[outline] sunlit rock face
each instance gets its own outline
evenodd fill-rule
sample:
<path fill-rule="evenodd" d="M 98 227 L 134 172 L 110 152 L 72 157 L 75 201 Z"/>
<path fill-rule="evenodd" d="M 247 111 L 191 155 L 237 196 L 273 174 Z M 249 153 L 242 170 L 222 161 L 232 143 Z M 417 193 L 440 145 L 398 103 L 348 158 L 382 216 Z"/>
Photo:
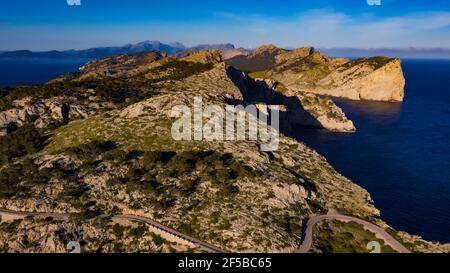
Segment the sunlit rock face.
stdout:
<path fill-rule="evenodd" d="M 400 60 L 395 58 L 380 57 L 364 58 L 351 61 L 343 58 L 331 58 L 309 47 L 301 48 L 289 51 L 270 46 L 264 46 L 247 56 L 238 56 L 227 61 L 228 64 L 242 70 L 249 72 L 251 76 L 261 79 L 273 80 L 282 84 L 290 91 L 287 95 L 297 95 L 304 92 L 356 100 L 391 101 L 403 101 L 405 82 Z"/>

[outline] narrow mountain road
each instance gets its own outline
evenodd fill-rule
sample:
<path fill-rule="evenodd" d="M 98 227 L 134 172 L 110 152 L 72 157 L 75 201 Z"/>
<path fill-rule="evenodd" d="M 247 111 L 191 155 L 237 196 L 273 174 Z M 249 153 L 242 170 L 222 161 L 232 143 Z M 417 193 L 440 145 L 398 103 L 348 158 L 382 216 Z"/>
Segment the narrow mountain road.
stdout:
<path fill-rule="evenodd" d="M 174 236 L 178 237 L 194 244 L 207 251 L 211 253 L 224 253 L 224 251 L 210 244 L 206 243 L 194 238 L 187 235 L 181 233 L 175 230 L 165 226 L 148 218 L 132 215 L 116 215 L 111 217 L 113 219 L 120 219 L 132 221 L 139 222 L 149 225 L 162 231 Z"/>
<path fill-rule="evenodd" d="M 102 217 L 119 220 L 124 220 L 143 223 L 169 235 L 179 238 L 197 246 L 211 253 L 224 253 L 224 251 L 210 244 L 206 243 L 165 226 L 157 222 L 145 217 L 132 215 L 101 215 L 98 217 Z M 46 218 L 50 217 L 55 219 L 64 220 L 70 220 L 70 214 L 61 213 L 35 212 L 21 212 L 8 210 L 0 208 L 0 216 L 10 216 L 22 218 L 27 217 L 31 217 Z"/>
<path fill-rule="evenodd" d="M 310 249 L 312 245 L 313 237 L 313 229 L 315 225 L 322 221 L 327 220 L 337 220 L 345 222 L 354 222 L 363 225 L 365 229 L 367 229 L 375 233 L 377 237 L 384 240 L 385 244 L 389 245 L 396 251 L 400 253 L 410 253 L 410 251 L 399 242 L 382 228 L 364 220 L 357 218 L 343 215 L 335 213 L 330 213 L 326 215 L 315 216 L 309 219 L 306 230 L 303 242 L 299 248 L 296 252 L 299 253 L 307 253 Z"/>
<path fill-rule="evenodd" d="M 388 245 L 398 252 L 403 253 L 410 253 L 410 251 L 383 229 L 367 221 L 357 218 L 334 213 L 330 213 L 326 215 L 315 216 L 309 219 L 303 242 L 296 252 L 299 253 L 306 253 L 311 249 L 313 238 L 313 229 L 315 225 L 324 220 L 337 220 L 345 222 L 355 222 L 362 225 L 367 229 L 373 232 Z M 124 220 L 143 223 L 169 235 L 174 236 L 193 244 L 211 253 L 224 253 L 224 251 L 210 244 L 206 243 L 165 226 L 157 222 L 145 217 L 133 215 L 102 215 L 99 217 L 102 217 L 119 220 Z M 61 220 L 69 220 L 71 215 L 64 213 L 36 212 L 22 212 L 3 209 L 0 208 L 0 216 L 11 216 L 20 218 L 29 217 L 47 218 L 49 217 Z"/>

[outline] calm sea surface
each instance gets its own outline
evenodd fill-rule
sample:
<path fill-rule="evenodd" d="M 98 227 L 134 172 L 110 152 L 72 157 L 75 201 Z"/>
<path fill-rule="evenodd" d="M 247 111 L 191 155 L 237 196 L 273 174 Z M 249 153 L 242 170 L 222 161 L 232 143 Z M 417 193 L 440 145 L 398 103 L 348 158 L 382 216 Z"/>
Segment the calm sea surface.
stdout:
<path fill-rule="evenodd" d="M 84 65 L 89 60 L 81 59 L 72 59 L 70 60 L 19 60 L 21 61 L 13 60 L 0 60 L 0 86 L 24 84 L 37 84 L 44 83 L 64 73 L 78 71 L 78 68 Z"/>
<path fill-rule="evenodd" d="M 377 206 L 381 211 L 383 219 L 396 229 L 423 236 L 425 239 L 443 242 L 450 242 L 450 61 L 414 60 L 403 60 L 403 68 L 407 83 L 405 101 L 400 103 L 361 102 L 336 100 L 337 104 L 343 108 L 349 118 L 353 120 L 358 130 L 356 134 L 346 134 L 332 133 L 321 130 L 307 130 L 299 128 L 296 133 L 297 137 L 326 157 L 337 170 L 370 192 Z"/>

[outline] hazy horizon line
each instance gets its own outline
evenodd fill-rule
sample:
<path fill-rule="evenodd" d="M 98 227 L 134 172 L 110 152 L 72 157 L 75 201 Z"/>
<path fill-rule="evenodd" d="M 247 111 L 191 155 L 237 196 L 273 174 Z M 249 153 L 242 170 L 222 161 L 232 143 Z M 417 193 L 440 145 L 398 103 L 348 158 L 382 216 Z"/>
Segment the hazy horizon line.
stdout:
<path fill-rule="evenodd" d="M 158 42 L 162 44 L 169 45 L 177 44 L 182 45 L 187 49 L 199 46 L 212 45 L 224 45 L 228 44 L 232 45 L 237 49 L 255 50 L 260 47 L 265 45 L 269 45 L 273 44 L 277 47 L 285 49 L 290 50 L 303 47 L 312 47 L 316 49 L 323 50 L 362 50 L 366 51 L 381 50 L 395 50 L 404 51 L 409 50 L 426 51 L 439 50 L 450 51 L 450 47 L 418 47 L 414 46 L 404 47 L 392 47 L 388 46 L 378 47 L 363 47 L 341 46 L 330 47 L 322 46 L 304 45 L 300 45 L 296 47 L 290 46 L 282 46 L 275 43 L 264 43 L 256 47 L 249 47 L 241 46 L 235 43 L 230 42 L 214 43 L 203 43 L 191 45 L 186 44 L 182 42 L 174 41 L 169 42 L 165 42 L 158 40 L 142 40 L 144 41 L 127 43 L 120 45 L 115 44 L 107 45 L 101 45 L 89 47 L 79 48 L 53 49 L 52 48 L 39 50 L 35 50 L 26 48 L 8 49 L 1 49 L 0 47 L 0 52 L 30 51 L 33 52 L 45 52 L 56 51 L 60 52 L 73 50 L 78 51 L 93 49 L 98 48 L 123 47 L 147 42 L 149 43 L 154 42 Z"/>

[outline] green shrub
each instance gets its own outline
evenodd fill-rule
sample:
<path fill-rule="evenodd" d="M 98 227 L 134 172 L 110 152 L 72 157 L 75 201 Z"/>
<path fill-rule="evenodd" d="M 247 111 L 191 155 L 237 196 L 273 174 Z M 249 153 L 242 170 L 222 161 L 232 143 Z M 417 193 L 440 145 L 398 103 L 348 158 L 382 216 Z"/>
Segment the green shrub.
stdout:
<path fill-rule="evenodd" d="M 67 148 L 64 152 L 68 155 L 74 156 L 82 160 L 92 160 L 96 158 L 100 155 L 109 151 L 113 150 L 117 148 L 117 146 L 114 142 L 110 141 L 105 141 L 95 140 L 88 143 L 80 145 L 81 146 Z"/>
<path fill-rule="evenodd" d="M 125 229 L 126 228 L 118 224 L 115 224 L 113 227 L 113 231 L 114 235 L 118 238 L 121 238 L 123 236 Z"/>
<path fill-rule="evenodd" d="M 196 178 L 192 179 L 187 179 L 183 180 L 180 182 L 181 190 L 185 195 L 189 195 L 195 192 L 197 188 L 200 183 L 201 182 L 199 178 Z"/>
<path fill-rule="evenodd" d="M 5 242 L 1 248 L 0 246 L 0 253 L 8 253 L 9 251 L 9 244 Z"/>
<path fill-rule="evenodd" d="M 301 233 L 300 219 L 298 217 L 294 217 L 287 215 L 289 214 L 284 214 L 286 215 L 276 217 L 275 222 L 278 225 L 287 231 L 287 232 L 298 235 Z"/>
<path fill-rule="evenodd" d="M 301 231 L 301 226 L 296 222 L 291 220 L 289 223 L 289 229 L 291 232 L 292 233 L 296 235 L 300 235 L 302 230 Z"/>
<path fill-rule="evenodd" d="M 162 246 L 160 245 L 164 244 L 168 242 L 163 238 L 160 236 L 156 234 L 153 234 L 153 242 L 158 246 Z"/>
<path fill-rule="evenodd" d="M 156 151 L 149 151 L 144 153 L 144 166 L 149 169 L 153 168 L 157 165 L 166 165 L 174 157 L 176 153 L 172 152 Z"/>
<path fill-rule="evenodd" d="M 144 179 L 141 179 L 142 176 L 136 177 L 131 177 L 127 178 L 128 180 L 127 185 L 127 189 L 131 191 L 138 191 L 149 194 L 153 193 L 158 195 L 164 193 L 165 189 L 164 185 L 158 182 L 156 178 L 151 176 L 152 175 L 146 175 Z"/>
<path fill-rule="evenodd" d="M 113 249 L 112 249 L 114 253 L 123 253 L 125 249 L 125 245 L 124 247 L 123 243 L 114 243 L 113 245 Z"/>
<path fill-rule="evenodd" d="M 126 161 L 129 157 L 129 153 L 126 152 L 120 149 L 115 149 L 108 152 L 104 155 L 103 159 L 107 161 L 115 161 L 120 163 L 121 162 Z"/>
<path fill-rule="evenodd" d="M 131 228 L 128 233 L 129 236 L 134 237 L 139 237 L 137 238 L 144 236 L 145 232 L 146 234 L 147 229 L 145 225 L 139 225 L 139 226 L 135 228 Z"/>
<path fill-rule="evenodd" d="M 29 154 L 33 154 L 38 152 L 44 147 L 44 143 L 45 139 L 41 135 L 39 131 L 30 124 L 26 124 L 15 131 L 4 136 L 0 138 L 0 150 L 1 154 L 0 161 L 0 165 L 10 161 L 11 159 L 23 156 Z"/>
<path fill-rule="evenodd" d="M 31 187 L 48 183 L 48 182 L 51 177 L 51 172 L 47 169 L 40 169 L 38 165 L 35 164 L 33 160 L 29 159 L 25 159 L 22 163 L 13 164 L 5 168 L 0 171 L 0 198 L 26 197 L 29 192 Z"/>
<path fill-rule="evenodd" d="M 164 76 L 154 81 L 181 80 L 190 76 L 202 73 L 209 70 L 213 68 L 214 64 L 210 63 L 191 62 L 179 60 L 173 60 L 151 70 L 146 73 L 157 74 L 165 72 L 170 71 L 170 73 L 168 73 Z"/>
<path fill-rule="evenodd" d="M 229 184 L 231 183 L 226 183 L 223 187 L 220 193 L 225 196 L 229 196 L 230 195 L 239 193 L 240 190 L 238 186 L 237 185 Z"/>
<path fill-rule="evenodd" d="M 216 212 L 211 213 L 209 217 L 209 223 L 213 224 L 218 222 L 220 217 L 220 213 L 218 211 L 214 211 Z"/>
<path fill-rule="evenodd" d="M 170 160 L 169 165 L 170 168 L 178 173 L 182 174 L 184 173 L 191 172 L 195 169 L 198 158 L 196 153 L 183 151 L 183 152 L 178 153 Z"/>
<path fill-rule="evenodd" d="M 23 161 L 22 166 L 22 180 L 26 182 L 29 185 L 35 185 L 46 184 L 52 176 L 51 171 L 48 169 L 39 169 L 39 166 L 35 164 L 33 160 L 31 159 L 27 159 Z"/>
<path fill-rule="evenodd" d="M 90 191 L 90 187 L 86 184 L 82 182 L 66 182 L 63 187 L 63 191 L 59 194 L 58 198 L 69 202 L 73 204 L 79 204 L 77 207 L 83 208 L 84 207 L 83 203 L 79 203 L 83 201 L 81 200 L 86 200 L 88 196 L 88 192 Z"/>
<path fill-rule="evenodd" d="M 195 235 L 195 231 L 191 224 L 187 223 L 181 223 L 178 228 L 178 231 L 182 232 L 184 234 L 191 235 L 189 236 Z"/>

